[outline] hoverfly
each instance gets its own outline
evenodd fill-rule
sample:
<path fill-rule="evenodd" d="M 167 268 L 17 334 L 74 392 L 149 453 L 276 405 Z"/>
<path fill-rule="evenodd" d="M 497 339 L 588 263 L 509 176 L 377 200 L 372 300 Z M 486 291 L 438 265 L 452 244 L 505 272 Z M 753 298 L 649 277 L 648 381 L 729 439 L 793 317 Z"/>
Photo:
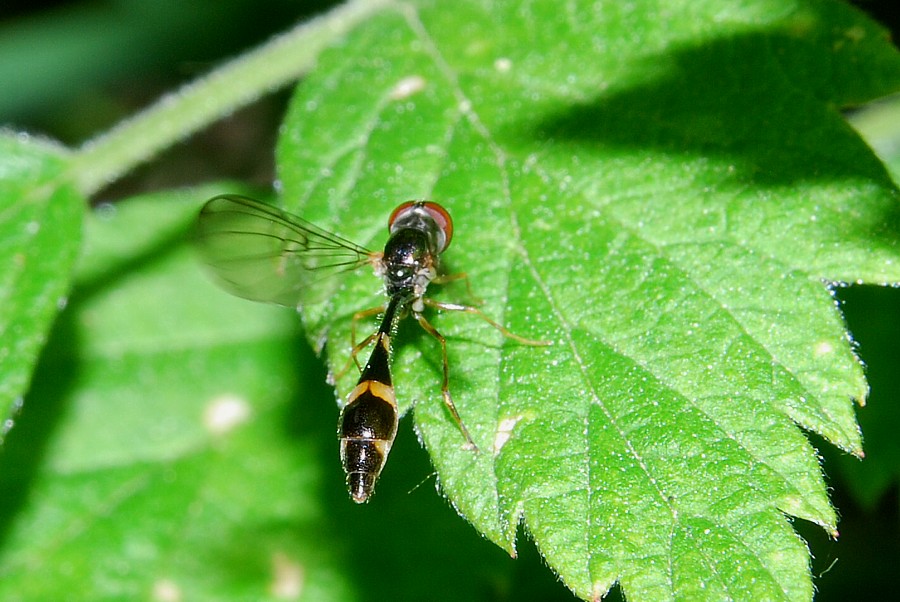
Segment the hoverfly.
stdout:
<path fill-rule="evenodd" d="M 352 348 L 352 358 L 373 342 L 374 346 L 357 384 L 342 407 L 339 423 L 340 454 L 350 496 L 357 504 L 369 500 L 389 453 L 398 428 L 398 408 L 391 377 L 391 335 L 401 317 L 411 313 L 422 328 L 439 342 L 442 354 L 443 381 L 441 389 L 443 400 L 470 449 L 478 450 L 456 408 L 449 390 L 449 367 L 445 339 L 424 316 L 425 307 L 475 314 L 510 339 L 529 345 L 546 345 L 550 342 L 531 340 L 515 335 L 473 306 L 439 302 L 424 296 L 429 283 L 466 278 L 465 274 L 440 275 L 439 257 L 452 241 L 453 225 L 449 213 L 436 202 L 410 201 L 399 205 L 388 218 L 389 238 L 382 252 L 373 252 L 265 203 L 237 195 L 220 195 L 209 200 L 200 211 L 195 238 L 200 251 L 222 285 L 228 292 L 248 299 L 297 307 L 302 291 L 306 292 L 326 274 L 370 264 L 383 280 L 387 299 L 385 306 L 361 311 L 353 316 L 354 333 L 356 320 L 381 312 L 383 316 L 377 331 Z"/>

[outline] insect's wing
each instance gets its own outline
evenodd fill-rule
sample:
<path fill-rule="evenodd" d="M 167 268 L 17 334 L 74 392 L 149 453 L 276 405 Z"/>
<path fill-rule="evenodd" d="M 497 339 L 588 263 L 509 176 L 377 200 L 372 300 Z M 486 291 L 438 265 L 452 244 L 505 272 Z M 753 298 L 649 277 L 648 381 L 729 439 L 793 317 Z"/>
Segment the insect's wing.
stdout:
<path fill-rule="evenodd" d="M 329 289 L 324 279 L 337 272 L 353 269 L 374 260 L 375 255 L 366 249 L 319 228 L 300 218 L 258 201 L 235 195 L 223 195 L 209 199 L 200 212 L 195 235 L 195 242 L 204 260 L 211 268 L 222 287 L 239 297 L 295 307 L 302 299 L 307 302 L 321 301 L 321 293 Z"/>

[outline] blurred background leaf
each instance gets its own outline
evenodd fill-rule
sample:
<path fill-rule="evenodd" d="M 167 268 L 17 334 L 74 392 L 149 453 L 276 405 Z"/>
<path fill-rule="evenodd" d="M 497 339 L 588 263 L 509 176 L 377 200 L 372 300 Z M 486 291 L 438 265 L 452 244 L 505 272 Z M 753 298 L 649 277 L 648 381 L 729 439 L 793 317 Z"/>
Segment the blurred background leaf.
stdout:
<path fill-rule="evenodd" d="M 22 404 L 22 392 L 27 388 L 35 362 L 46 341 L 46 335 L 58 312 L 65 306 L 71 282 L 71 273 L 81 240 L 81 225 L 86 201 L 64 177 L 67 152 L 59 146 L 33 139 L 28 135 L 16 135 L 0 132 L 0 262 L 4 267 L 0 276 L 0 417 L 0 442 L 11 427 Z"/>

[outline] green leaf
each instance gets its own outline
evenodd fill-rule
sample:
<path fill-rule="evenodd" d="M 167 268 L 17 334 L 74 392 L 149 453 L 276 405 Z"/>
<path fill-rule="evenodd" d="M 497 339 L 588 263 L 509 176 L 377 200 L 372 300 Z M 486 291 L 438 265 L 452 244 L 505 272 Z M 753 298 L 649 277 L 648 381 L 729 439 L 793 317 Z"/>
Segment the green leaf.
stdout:
<path fill-rule="evenodd" d="M 373 20 L 319 60 L 319 69 L 297 89 L 278 150 L 279 174 L 286 206 L 314 223 L 374 249 L 385 241 L 384 219 L 399 201 L 425 197 L 445 203 L 457 222 L 453 245 L 446 253 L 448 271 L 467 271 L 486 312 L 523 336 L 555 341 L 550 349 L 520 346 L 465 315 L 434 315 L 434 323 L 450 342 L 451 387 L 463 419 L 482 451 L 470 453 L 441 402 L 439 349 L 413 328 L 401 329 L 394 379 L 403 408 L 416 403 L 415 422 L 452 504 L 486 536 L 511 552 L 521 522 L 550 564 L 578 596 L 598 598 L 619 581 L 629 599 L 719 598 L 800 599 L 812 597 L 808 552 L 782 513 L 809 520 L 837 534 L 816 452 L 797 425 L 858 456 L 862 449 L 851 401 L 863 402 L 867 388 L 827 282 L 899 282 L 896 190 L 877 160 L 833 108 L 898 89 L 900 59 L 883 32 L 844 5 L 828 2 L 716 2 L 616 4 L 471 2 L 453 4 L 405 3 Z M 325 348 L 334 372 L 347 363 L 351 314 L 384 301 L 370 273 L 346 277 L 328 304 L 303 308 L 309 340 Z M 446 286 L 437 296 L 466 301 L 464 287 Z M 350 373 L 337 382 L 342 398 L 354 383 Z"/>
<path fill-rule="evenodd" d="M 6 133 L 0 136 L 0 263 L 4 267 L 0 276 L 0 404 L 0 443 L 12 424 L 21 404 L 40 350 L 59 308 L 65 305 L 71 273 L 80 240 L 82 214 L 85 201 L 69 184 L 65 175 L 66 158 L 64 150 L 48 143 Z"/>
<path fill-rule="evenodd" d="M 900 181 L 900 97 L 896 94 L 888 98 L 874 102 L 853 113 L 849 118 L 849 122 L 860 134 L 873 149 L 886 166 L 896 182 Z"/>
<path fill-rule="evenodd" d="M 204 281 L 194 257 L 181 242 L 196 213 L 196 199 L 179 194 L 172 200 L 157 198 L 120 208 L 104 207 L 87 222 L 87 245 L 72 299 L 42 360 L 20 429 L 13 430 L 2 460 L 4 516 L 9 516 L 28 490 L 29 502 L 8 528 L 0 581 L 1 597 L 35 599 L 164 598 L 167 589 L 189 598 L 233 594 L 259 574 L 274 582 L 280 569 L 289 581 L 301 557 L 306 561 L 310 541 L 292 536 L 292 528 L 314 522 L 320 511 L 304 492 L 304 483 L 316 480 L 315 465 L 304 445 L 254 448 L 259 437 L 283 441 L 286 401 L 295 389 L 292 357 L 272 331 L 291 332 L 289 316 L 245 306 L 237 300 L 210 301 L 217 291 Z M 231 548 L 230 540 L 245 540 L 244 530 L 259 530 L 252 549 Z M 327 554 L 318 550 L 318 562 L 328 563 Z"/>

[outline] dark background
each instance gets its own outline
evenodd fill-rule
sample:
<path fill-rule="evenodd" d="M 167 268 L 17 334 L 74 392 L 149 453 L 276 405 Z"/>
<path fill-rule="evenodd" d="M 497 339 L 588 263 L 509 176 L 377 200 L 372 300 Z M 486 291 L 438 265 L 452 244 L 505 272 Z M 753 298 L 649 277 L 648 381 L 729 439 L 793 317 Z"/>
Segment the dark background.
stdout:
<path fill-rule="evenodd" d="M 327 10 L 334 2 L 286 0 L 229 0 L 134 2 L 127 0 L 33 2 L 3 1 L 0 15 L 0 124 L 77 145 L 144 107 L 162 95 L 309 16 Z M 847 322 L 868 369 L 871 391 L 867 407 L 858 412 L 865 436 L 867 458 L 863 463 L 836 452 L 831 445 L 812 437 L 822 454 L 833 500 L 841 515 L 839 541 L 832 541 L 817 527 L 796 520 L 796 527 L 811 545 L 819 600 L 888 599 L 895 594 L 896 571 L 900 564 L 900 499 L 897 477 L 900 472 L 900 444 L 896 435 L 900 422 L 900 375 L 897 350 L 900 339 L 900 290 L 858 285 L 837 290 Z M 276 131 L 289 95 L 288 90 L 266 97 L 197 134 L 96 196 L 95 202 L 110 201 L 138 192 L 234 177 L 268 187 L 274 178 L 273 153 Z M 858 0 L 853 3 L 889 28 L 897 41 L 900 19 L 897 0 Z M 97 38 L 81 32 L 96 31 L 97 21 L 126 14 L 136 29 L 121 31 L 122 39 Z M 549 578 L 534 586 L 544 594 L 569 599 Z M 516 562 L 533 563 L 535 571 L 547 572 L 532 551 Z M 30 54 L 27 46 L 53 39 L 53 45 Z M 19 79 L 14 73 L 40 73 L 41 77 Z M 520 574 L 535 574 L 526 568 Z"/>

